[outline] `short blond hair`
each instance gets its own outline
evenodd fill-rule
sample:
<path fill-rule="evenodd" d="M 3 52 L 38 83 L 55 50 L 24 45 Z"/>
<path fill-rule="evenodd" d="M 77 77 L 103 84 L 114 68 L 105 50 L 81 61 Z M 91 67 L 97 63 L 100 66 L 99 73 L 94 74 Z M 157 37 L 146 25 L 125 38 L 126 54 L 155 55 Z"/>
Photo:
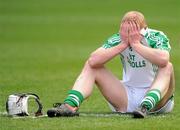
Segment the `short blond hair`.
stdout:
<path fill-rule="evenodd" d="M 127 21 L 133 20 L 137 22 L 138 23 L 139 23 L 141 29 L 144 28 L 148 27 L 147 26 L 147 24 L 144 16 L 141 12 L 135 11 L 131 11 L 127 12 L 124 16 L 123 15 L 122 22 Z"/>

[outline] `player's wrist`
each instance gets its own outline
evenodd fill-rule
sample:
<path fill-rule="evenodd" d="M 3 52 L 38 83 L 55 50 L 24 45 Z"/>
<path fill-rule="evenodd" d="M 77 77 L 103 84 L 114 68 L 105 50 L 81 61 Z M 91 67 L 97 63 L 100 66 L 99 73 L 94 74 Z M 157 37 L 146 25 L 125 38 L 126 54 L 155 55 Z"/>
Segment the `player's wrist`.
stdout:
<path fill-rule="evenodd" d="M 126 49 L 129 45 L 123 42 L 120 43 L 120 44 L 115 47 L 116 52 L 119 53 L 120 53 Z"/>
<path fill-rule="evenodd" d="M 123 41 L 122 40 L 121 45 L 125 45 L 128 46 L 129 45 L 128 41 Z"/>
<path fill-rule="evenodd" d="M 137 41 L 133 43 L 132 42 L 131 47 L 135 50 L 137 50 L 141 45 L 139 41 Z"/>
<path fill-rule="evenodd" d="M 120 47 L 125 49 L 130 45 L 127 43 L 122 41 L 122 42 L 120 45 L 122 46 Z"/>

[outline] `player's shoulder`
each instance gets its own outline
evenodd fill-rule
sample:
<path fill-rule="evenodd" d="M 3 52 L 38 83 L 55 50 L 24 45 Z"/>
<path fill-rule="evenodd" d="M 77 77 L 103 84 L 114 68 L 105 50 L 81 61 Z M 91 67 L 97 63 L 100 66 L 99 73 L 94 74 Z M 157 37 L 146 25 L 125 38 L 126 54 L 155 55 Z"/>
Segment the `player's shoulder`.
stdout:
<path fill-rule="evenodd" d="M 121 40 L 119 33 L 116 33 L 114 34 L 110 37 L 108 39 L 108 43 L 115 44 L 120 42 Z"/>
<path fill-rule="evenodd" d="M 147 28 L 147 29 L 150 34 L 153 33 L 151 34 L 156 33 L 160 33 L 164 34 L 162 31 L 150 28 Z"/>
<path fill-rule="evenodd" d="M 119 33 L 114 33 L 116 34 L 111 35 L 104 43 L 103 47 L 106 48 L 110 48 L 117 45 L 121 42 L 121 38 Z"/>
<path fill-rule="evenodd" d="M 153 29 L 147 28 L 146 30 L 142 30 L 142 31 L 141 35 L 142 33 L 146 39 L 147 43 L 148 41 L 149 46 L 151 46 L 153 48 L 159 48 L 161 49 L 170 51 L 171 47 L 170 48 L 169 40 L 165 34 L 161 31 Z"/>
<path fill-rule="evenodd" d="M 169 41 L 166 34 L 163 33 L 165 32 L 158 30 L 149 28 L 148 27 L 144 33 L 145 35 L 144 34 L 145 38 L 146 38 L 151 41 L 153 42 L 168 41 Z"/>

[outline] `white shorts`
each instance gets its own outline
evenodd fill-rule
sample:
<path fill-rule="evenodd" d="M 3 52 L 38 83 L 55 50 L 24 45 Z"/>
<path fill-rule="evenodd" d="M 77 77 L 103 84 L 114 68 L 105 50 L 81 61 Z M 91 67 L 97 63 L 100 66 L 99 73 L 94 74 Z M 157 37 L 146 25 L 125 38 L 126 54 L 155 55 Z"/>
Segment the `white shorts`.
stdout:
<path fill-rule="evenodd" d="M 128 100 L 127 109 L 126 113 L 131 113 L 139 107 L 145 95 L 149 88 L 132 87 L 126 86 L 124 84 L 125 88 L 125 89 L 127 93 Z M 174 106 L 174 100 L 172 97 L 162 108 L 154 112 L 151 113 L 166 113 L 171 112 Z M 109 103 L 108 103 L 110 108 L 113 112 L 117 112 L 115 108 Z"/>

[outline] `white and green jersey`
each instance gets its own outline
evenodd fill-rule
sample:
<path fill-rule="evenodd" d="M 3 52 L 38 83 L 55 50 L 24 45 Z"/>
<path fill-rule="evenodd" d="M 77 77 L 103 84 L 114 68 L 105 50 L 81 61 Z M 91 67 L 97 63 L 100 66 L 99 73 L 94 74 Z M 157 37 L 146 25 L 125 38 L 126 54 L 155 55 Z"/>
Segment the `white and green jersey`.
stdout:
<path fill-rule="evenodd" d="M 158 67 L 150 62 L 144 58 L 139 54 L 135 51 L 129 46 L 129 47 L 124 50 L 120 55 L 123 66 L 123 81 L 127 86 L 138 87 L 150 87 L 156 75 L 158 68 Z M 153 48 L 170 51 L 171 47 L 170 46 L 169 41 L 165 34 L 163 32 L 147 28 L 146 30 L 144 29 L 139 32 L 144 36 L 141 42 L 143 45 L 148 47 Z M 106 49 L 113 47 L 119 44 L 121 44 L 121 38 L 118 32 L 117 34 L 115 34 L 106 41 L 102 47 Z"/>

